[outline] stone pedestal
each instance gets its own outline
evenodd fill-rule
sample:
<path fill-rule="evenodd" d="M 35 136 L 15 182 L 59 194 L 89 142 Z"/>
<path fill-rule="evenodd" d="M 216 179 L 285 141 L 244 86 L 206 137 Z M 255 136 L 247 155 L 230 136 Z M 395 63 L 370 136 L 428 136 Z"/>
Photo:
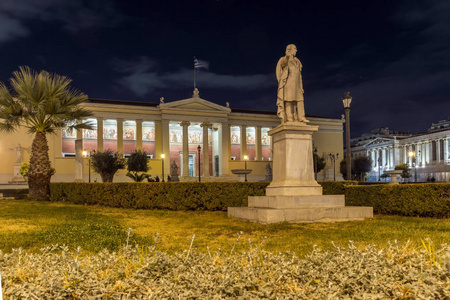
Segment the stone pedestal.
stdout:
<path fill-rule="evenodd" d="M 403 170 L 392 170 L 390 171 L 385 171 L 385 173 L 390 175 L 391 177 L 391 182 L 388 184 L 393 185 L 397 185 L 400 183 L 397 180 L 397 176 L 402 174 L 403 172 Z"/>
<path fill-rule="evenodd" d="M 9 183 L 10 184 L 27 184 L 27 182 L 24 177 L 20 174 L 20 164 L 16 164 L 15 166 L 14 164 L 14 176 Z"/>
<path fill-rule="evenodd" d="M 241 219 L 265 224 L 283 222 L 309 222 L 336 221 L 361 220 L 368 217 L 373 217 L 373 207 L 345 207 L 345 195 L 322 195 L 322 188 L 314 178 L 312 134 L 318 130 L 318 126 L 309 126 L 304 123 L 296 122 L 286 122 L 269 132 L 273 139 L 273 180 L 266 190 L 266 196 L 248 197 L 248 207 L 228 207 L 228 216 Z"/>
<path fill-rule="evenodd" d="M 299 122 L 286 122 L 267 133 L 272 136 L 273 146 L 273 180 L 266 190 L 266 196 L 283 195 L 322 195 L 322 188 L 314 178 L 313 154 L 312 137 L 313 132 L 318 131 L 318 126 L 309 126 Z"/>
<path fill-rule="evenodd" d="M 246 176 L 252 172 L 252 170 L 250 169 L 235 169 L 230 171 L 234 174 L 238 175 L 238 181 L 241 182 L 245 182 Z"/>

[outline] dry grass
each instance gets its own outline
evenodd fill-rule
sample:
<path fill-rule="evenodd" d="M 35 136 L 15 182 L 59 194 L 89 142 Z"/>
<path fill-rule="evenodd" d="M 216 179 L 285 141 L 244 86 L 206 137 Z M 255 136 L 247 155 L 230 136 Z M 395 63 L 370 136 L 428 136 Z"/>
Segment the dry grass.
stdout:
<path fill-rule="evenodd" d="M 132 242 L 142 245 L 152 245 L 154 236 L 159 232 L 161 239 L 157 249 L 171 253 L 188 249 L 192 235 L 196 235 L 195 246 L 201 251 L 206 251 L 207 246 L 213 250 L 220 248 L 225 251 L 229 251 L 236 244 L 235 250 L 246 250 L 250 239 L 252 243 L 260 243 L 265 240 L 264 249 L 273 252 L 294 251 L 301 255 L 310 252 L 314 244 L 323 249 L 330 249 L 332 241 L 345 247 L 350 239 L 361 245 L 374 244 L 386 247 L 388 240 L 411 241 L 414 247 L 421 248 L 421 239 L 431 238 L 437 246 L 450 240 L 450 219 L 417 218 L 393 216 L 379 216 L 359 222 L 278 224 L 264 225 L 245 222 L 228 218 L 225 212 L 199 212 L 191 211 L 183 212 L 122 209 L 94 206 L 80 206 L 69 204 L 26 201 L 0 200 L 0 249 L 8 251 L 12 248 L 22 247 L 35 251 L 45 245 L 54 244 L 65 244 L 71 247 L 80 246 L 88 251 L 96 252 L 104 248 L 115 250 L 126 241 L 128 228 L 133 228 Z M 239 232 L 242 232 L 239 243 L 235 243 Z"/>

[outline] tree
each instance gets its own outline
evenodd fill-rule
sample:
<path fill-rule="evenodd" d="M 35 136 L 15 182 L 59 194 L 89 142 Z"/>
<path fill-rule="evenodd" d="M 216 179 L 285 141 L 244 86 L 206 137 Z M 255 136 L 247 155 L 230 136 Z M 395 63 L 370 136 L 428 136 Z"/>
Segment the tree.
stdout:
<path fill-rule="evenodd" d="M 402 172 L 401 176 L 404 180 L 413 176 L 412 175 L 410 172 L 410 169 L 408 164 L 407 163 L 403 163 L 395 166 L 395 170 L 403 170 L 403 174 Z"/>
<path fill-rule="evenodd" d="M 15 71 L 9 81 L 12 89 L 8 89 L 4 83 L 0 83 L 0 131 L 11 132 L 23 126 L 34 136 L 32 142 L 28 180 L 30 196 L 47 201 L 50 197 L 50 181 L 54 171 L 50 163 L 48 151 L 47 133 L 54 133 L 59 129 L 66 127 L 70 130 L 75 130 L 81 128 L 92 129 L 92 125 L 85 123 L 78 125 L 75 121 L 91 116 L 91 112 L 78 105 L 87 100 L 87 96 L 79 91 L 74 89 L 70 85 L 72 80 L 67 77 L 42 71 L 38 73 L 28 67 L 19 67 L 19 71 Z"/>
<path fill-rule="evenodd" d="M 383 180 L 384 178 L 385 183 L 387 179 L 387 178 L 391 176 L 390 175 L 385 173 L 384 173 L 380 176 Z"/>
<path fill-rule="evenodd" d="M 316 169 L 316 173 L 318 173 L 325 168 L 326 162 L 325 158 L 323 157 L 318 156 L 316 153 L 313 153 L 313 156 L 315 164 Z"/>
<path fill-rule="evenodd" d="M 146 177 L 147 179 L 148 175 L 146 172 L 149 170 L 148 163 L 148 154 L 144 151 L 139 150 L 132 152 L 130 156 L 127 161 L 127 167 L 128 173 L 125 175 L 131 178 L 136 182 L 142 182 Z M 139 173 L 139 172 L 144 172 L 140 174 Z"/>
<path fill-rule="evenodd" d="M 116 172 L 120 169 L 124 169 L 126 164 L 125 159 L 121 157 L 118 153 L 110 150 L 107 150 L 103 152 L 99 151 L 92 154 L 92 166 L 95 172 L 100 174 L 101 178 L 102 178 L 102 182 L 113 182 L 113 178 Z"/>
<path fill-rule="evenodd" d="M 339 167 L 340 173 L 344 176 L 342 177 L 347 178 L 347 172 L 346 163 L 346 159 L 344 158 L 340 163 L 340 169 Z M 353 160 L 351 161 L 352 163 L 351 169 L 352 171 L 352 178 L 353 178 L 354 171 L 354 167 Z M 351 179 L 347 179 L 350 180 L 351 180 Z"/>
<path fill-rule="evenodd" d="M 363 182 L 365 181 L 365 177 L 366 173 L 371 171 L 372 165 L 372 159 L 366 156 L 359 156 L 351 160 L 351 164 L 352 178 L 356 178 L 358 181 Z M 344 178 L 347 178 L 346 174 L 347 170 L 346 167 L 346 159 L 343 159 L 340 164 L 340 171 Z"/>
<path fill-rule="evenodd" d="M 371 171 L 373 162 L 371 158 L 367 156 L 359 156 L 353 159 L 352 160 L 352 171 L 357 177 L 359 182 L 364 182 L 366 173 L 370 172 Z"/>

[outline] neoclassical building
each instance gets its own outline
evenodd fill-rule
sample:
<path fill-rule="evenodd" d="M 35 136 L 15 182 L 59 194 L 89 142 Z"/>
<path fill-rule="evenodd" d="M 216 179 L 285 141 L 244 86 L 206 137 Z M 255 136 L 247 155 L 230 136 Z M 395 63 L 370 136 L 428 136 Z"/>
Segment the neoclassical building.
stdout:
<path fill-rule="evenodd" d="M 370 173 L 369 181 L 379 181 L 379 176 L 388 170 L 393 170 L 395 166 L 406 162 L 412 168 L 411 172 L 413 176 L 409 181 L 414 181 L 417 176 L 417 182 L 424 182 L 433 178 L 437 181 L 443 182 L 450 181 L 450 148 L 449 144 L 450 136 L 450 120 L 444 120 L 437 123 L 433 123 L 426 133 L 417 134 L 413 135 L 407 132 L 391 131 L 385 128 L 378 130 L 378 133 L 366 134 L 361 137 L 352 140 L 352 157 L 363 155 L 369 156 L 373 162 L 373 169 Z"/>
<path fill-rule="evenodd" d="M 248 177 L 249 181 L 257 181 L 265 179 L 266 167 L 272 156 L 271 139 L 267 132 L 281 123 L 275 112 L 231 108 L 228 103 L 224 106 L 202 99 L 197 88 L 191 98 L 165 103 L 162 97 L 159 103 L 91 99 L 82 105 L 94 113 L 91 118 L 78 122 L 88 122 L 93 126 L 93 130 L 82 130 L 70 132 L 64 129 L 54 135 L 48 135 L 50 160 L 56 171 L 52 181 L 88 181 L 89 173 L 92 181 L 101 181 L 100 176 L 89 169 L 89 157 L 84 157 L 83 152 L 112 150 L 121 153 L 126 157 L 135 149 L 147 152 L 150 158 L 150 174 L 161 177 L 164 171 L 165 179 L 170 173 L 170 165 L 176 163 L 181 181 L 191 181 L 198 180 L 199 173 L 203 181 L 238 180 L 238 176 L 233 174 L 231 170 L 247 168 L 253 171 Z M 1 134 L 0 154 L 7 160 L 0 166 L 0 184 L 22 179 L 17 173 L 21 161 L 28 161 L 31 148 L 31 135 L 21 130 L 13 134 Z M 319 131 L 313 134 L 313 142 L 320 156 L 332 153 L 343 154 L 343 120 L 330 118 L 307 116 L 311 125 L 319 126 Z M 333 179 L 333 167 L 328 160 L 327 167 L 318 176 L 319 180 Z M 113 181 L 130 181 L 125 170 L 120 170 Z M 243 157 L 249 157 L 246 162 Z"/>

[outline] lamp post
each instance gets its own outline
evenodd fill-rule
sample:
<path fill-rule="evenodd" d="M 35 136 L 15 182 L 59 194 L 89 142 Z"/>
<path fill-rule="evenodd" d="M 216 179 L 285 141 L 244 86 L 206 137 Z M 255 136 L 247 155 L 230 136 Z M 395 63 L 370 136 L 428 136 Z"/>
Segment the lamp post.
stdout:
<path fill-rule="evenodd" d="M 198 172 L 199 182 L 201 182 L 201 178 L 200 169 L 201 165 L 200 167 L 200 161 L 201 147 L 199 144 L 197 148 L 198 154 Z"/>
<path fill-rule="evenodd" d="M 89 173 L 88 171 L 89 177 L 88 181 L 90 184 L 91 180 L 91 151 L 83 150 L 83 155 L 84 157 L 88 157 Z M 95 154 L 95 151 L 94 152 Z"/>
<path fill-rule="evenodd" d="M 380 156 L 377 161 L 378 161 L 378 172 L 379 174 L 378 173 L 379 177 L 378 175 L 379 179 L 378 180 L 380 183 L 381 179 L 380 174 L 382 159 Z"/>
<path fill-rule="evenodd" d="M 161 154 L 162 166 L 162 182 L 165 182 L 164 177 L 164 162 L 165 154 Z"/>
<path fill-rule="evenodd" d="M 348 94 L 351 92 L 345 92 L 343 97 L 342 99 L 345 110 L 346 122 L 346 160 L 347 180 L 351 180 L 351 155 L 350 134 L 350 103 L 351 105 L 352 97 Z"/>
<path fill-rule="evenodd" d="M 314 168 L 315 180 L 317 180 L 317 157 L 318 153 L 317 155 L 318 152 L 316 147 L 314 147 L 313 155 L 314 159 Z"/>
<path fill-rule="evenodd" d="M 245 170 L 247 170 L 247 163 L 248 157 L 246 154 L 244 157 L 245 166 Z M 245 173 L 245 182 L 247 182 L 247 173 Z"/>
<path fill-rule="evenodd" d="M 412 164 L 414 167 L 414 171 L 415 181 L 413 182 L 417 183 L 417 179 L 416 162 L 416 155 L 415 151 L 410 151 L 408 154 L 409 156 L 412 160 Z M 419 149 L 418 153 L 419 157 L 421 155 L 421 151 Z"/>
<path fill-rule="evenodd" d="M 334 171 L 334 182 L 336 179 L 336 174 L 335 176 L 336 172 L 335 172 L 336 170 L 336 166 L 335 162 L 337 158 L 338 160 L 339 156 L 339 153 L 333 154 L 334 153 L 330 153 L 329 155 L 331 162 L 332 160 Z"/>

